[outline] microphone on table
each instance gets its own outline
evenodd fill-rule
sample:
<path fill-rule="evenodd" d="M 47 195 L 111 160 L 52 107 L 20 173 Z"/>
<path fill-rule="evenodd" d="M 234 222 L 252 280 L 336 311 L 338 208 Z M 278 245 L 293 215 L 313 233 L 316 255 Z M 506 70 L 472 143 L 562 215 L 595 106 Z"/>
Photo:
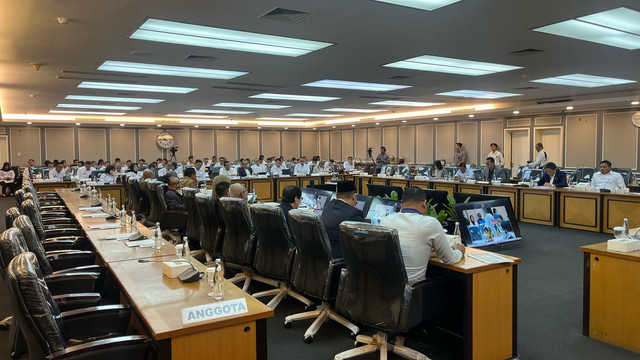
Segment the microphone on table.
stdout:
<path fill-rule="evenodd" d="M 605 193 L 611 193 L 611 190 L 606 188 L 606 187 L 611 179 L 612 178 L 609 178 L 602 187 L 600 187 L 599 191 Z"/>

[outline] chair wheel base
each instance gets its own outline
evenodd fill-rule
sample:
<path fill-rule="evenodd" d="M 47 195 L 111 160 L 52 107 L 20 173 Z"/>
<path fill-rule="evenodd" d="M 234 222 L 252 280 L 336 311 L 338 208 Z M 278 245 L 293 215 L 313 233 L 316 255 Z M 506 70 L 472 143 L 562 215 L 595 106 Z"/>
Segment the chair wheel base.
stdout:
<path fill-rule="evenodd" d="M 309 344 L 313 342 L 313 337 L 311 336 L 306 336 L 303 341 L 305 342 L 303 343 Z"/>
<path fill-rule="evenodd" d="M 355 340 L 357 336 L 357 333 L 351 332 L 350 335 L 351 338 Z"/>
<path fill-rule="evenodd" d="M 292 327 L 292 323 L 290 322 L 284 322 L 283 325 L 284 328 L 288 329 Z"/>
<path fill-rule="evenodd" d="M 304 310 L 307 311 L 312 311 L 317 309 L 317 305 L 316 304 L 313 304 L 305 306 Z"/>

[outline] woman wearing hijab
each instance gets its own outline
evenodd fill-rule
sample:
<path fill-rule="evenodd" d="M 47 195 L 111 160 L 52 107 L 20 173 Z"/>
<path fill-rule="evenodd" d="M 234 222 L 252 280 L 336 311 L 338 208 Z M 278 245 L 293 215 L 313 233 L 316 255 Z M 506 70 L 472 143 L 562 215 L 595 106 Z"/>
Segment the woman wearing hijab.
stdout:
<path fill-rule="evenodd" d="M 13 188 L 15 176 L 15 172 L 12 170 L 9 162 L 5 162 L 0 170 L 0 183 L 2 187 L 2 197 L 6 197 L 7 188 L 9 190 L 9 196 L 13 196 Z"/>

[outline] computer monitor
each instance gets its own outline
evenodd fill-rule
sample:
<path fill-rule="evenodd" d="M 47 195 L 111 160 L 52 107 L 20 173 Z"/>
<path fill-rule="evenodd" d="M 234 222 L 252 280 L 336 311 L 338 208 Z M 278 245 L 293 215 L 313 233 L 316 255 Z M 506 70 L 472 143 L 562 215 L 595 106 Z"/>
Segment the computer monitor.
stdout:
<path fill-rule="evenodd" d="M 516 218 L 513 211 L 509 198 L 506 198 L 479 202 L 459 203 L 454 205 L 454 209 L 459 219 L 462 238 L 466 245 L 470 247 L 478 247 L 487 246 L 521 240 L 521 236 Z"/>
<path fill-rule="evenodd" d="M 426 199 L 429 204 L 436 207 L 434 211 L 439 212 L 446 209 L 445 205 L 449 203 L 447 196 L 449 195 L 448 191 L 444 190 L 423 189 L 426 195 Z"/>
<path fill-rule="evenodd" d="M 391 197 L 392 190 L 397 192 L 398 200 L 402 200 L 403 187 L 394 186 L 382 185 L 371 184 L 367 184 L 368 192 L 369 195 L 374 197 L 376 196 L 383 197 L 388 196 L 386 197 Z"/>
<path fill-rule="evenodd" d="M 371 203 L 372 201 L 372 197 L 370 196 L 358 194 L 356 196 L 356 203 L 355 207 L 361 210 L 365 216 L 366 217 L 370 208 Z"/>
<path fill-rule="evenodd" d="M 290 169 L 282 169 L 282 175 L 291 175 L 292 171 L 292 169 L 288 168 Z"/>
<path fill-rule="evenodd" d="M 371 224 L 379 224 L 382 219 L 392 214 L 399 212 L 401 208 L 401 201 L 397 200 L 393 200 L 375 197 L 372 201 L 368 212 L 365 218 L 370 220 Z"/>
<path fill-rule="evenodd" d="M 525 169 L 523 170 L 522 181 L 524 182 L 528 182 L 532 177 L 534 181 L 538 181 L 543 175 L 542 170 L 540 169 Z"/>
<path fill-rule="evenodd" d="M 333 183 L 335 184 L 316 184 L 308 186 L 308 187 L 316 189 L 324 190 L 334 192 L 338 191 L 337 190 L 337 184 Z"/>
<path fill-rule="evenodd" d="M 310 188 L 304 188 L 300 191 L 302 192 L 302 196 L 300 204 L 298 209 L 309 209 L 313 210 L 316 214 L 321 215 L 325 205 L 335 196 L 335 192 L 333 192 L 322 190 Z"/>

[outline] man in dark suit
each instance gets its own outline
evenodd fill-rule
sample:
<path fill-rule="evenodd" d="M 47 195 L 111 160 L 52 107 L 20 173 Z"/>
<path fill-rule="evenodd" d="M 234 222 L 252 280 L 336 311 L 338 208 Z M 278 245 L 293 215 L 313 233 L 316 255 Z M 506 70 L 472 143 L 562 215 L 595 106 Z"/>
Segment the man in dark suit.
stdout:
<path fill-rule="evenodd" d="M 557 188 L 567 187 L 567 179 L 566 174 L 558 169 L 554 162 L 548 162 L 544 168 L 545 172 L 537 184 L 539 186 L 554 186 Z"/>
<path fill-rule="evenodd" d="M 281 202 L 279 205 L 280 208 L 282 208 L 284 215 L 289 224 L 289 211 L 293 209 L 297 209 L 300 203 L 302 195 L 300 188 L 294 185 L 288 185 L 283 190 L 283 194 Z"/>
<path fill-rule="evenodd" d="M 503 173 L 502 168 L 501 168 L 495 164 L 495 159 L 492 157 L 486 157 L 486 166 L 488 167 L 482 169 L 482 178 L 487 181 L 498 180 L 496 179 L 500 178 L 502 183 L 506 183 L 508 179 L 506 177 Z"/>
<path fill-rule="evenodd" d="M 182 195 L 177 192 L 180 187 L 180 180 L 176 177 L 169 177 L 168 188 L 165 194 L 165 199 L 167 206 L 168 210 L 172 210 L 185 211 L 187 210 Z"/>
<path fill-rule="evenodd" d="M 364 222 L 364 215 L 362 211 L 355 207 L 356 203 L 356 189 L 355 182 L 351 181 L 339 181 L 337 187 L 337 192 L 336 199 L 332 200 L 324 206 L 322 217 L 328 238 L 331 244 L 333 256 L 340 259 L 343 255 L 339 237 L 339 225 L 344 221 L 357 221 Z"/>
<path fill-rule="evenodd" d="M 246 159 L 242 161 L 241 165 L 238 169 L 237 173 L 239 177 L 245 177 L 251 175 L 253 175 L 253 170 L 247 165 L 249 165 L 249 161 L 250 160 Z"/>

